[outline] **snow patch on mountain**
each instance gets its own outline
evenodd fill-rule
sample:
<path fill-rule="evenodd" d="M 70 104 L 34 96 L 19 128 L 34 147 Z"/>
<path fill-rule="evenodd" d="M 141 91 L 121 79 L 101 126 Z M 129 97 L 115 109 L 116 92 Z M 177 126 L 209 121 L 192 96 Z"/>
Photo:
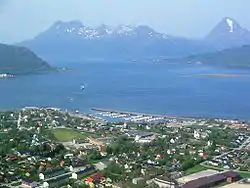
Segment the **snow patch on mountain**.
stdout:
<path fill-rule="evenodd" d="M 135 31 L 135 27 L 131 25 L 120 25 L 116 28 L 114 28 L 113 32 L 114 32 L 120 35 L 130 36 L 135 34 L 134 29 Z"/>
<path fill-rule="evenodd" d="M 169 37 L 165 34 L 159 33 L 155 31 L 152 28 L 145 26 L 121 25 L 119 25 L 115 27 L 111 27 L 104 24 L 100 25 L 99 27 L 93 28 L 88 27 L 83 25 L 82 23 L 78 21 L 73 21 L 67 22 L 57 21 L 52 27 L 52 29 L 55 29 L 58 36 L 59 35 L 65 33 L 75 36 L 82 37 L 85 39 L 97 39 L 103 37 L 109 37 L 113 36 L 122 37 L 130 37 L 145 36 L 158 38 L 165 39 Z"/>
<path fill-rule="evenodd" d="M 232 20 L 228 18 L 227 17 L 226 21 L 228 25 L 230 30 L 228 31 L 231 33 L 233 33 L 234 28 L 234 24 L 233 20 Z"/>

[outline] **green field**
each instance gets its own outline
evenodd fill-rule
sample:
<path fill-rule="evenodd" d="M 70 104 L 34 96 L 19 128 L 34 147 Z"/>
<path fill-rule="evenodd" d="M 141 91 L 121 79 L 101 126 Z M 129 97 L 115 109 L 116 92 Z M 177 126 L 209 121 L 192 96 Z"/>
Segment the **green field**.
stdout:
<path fill-rule="evenodd" d="M 246 178 L 250 178 L 250 172 L 246 172 L 248 171 L 244 172 L 240 171 L 239 174 L 242 176 L 240 177 Z"/>
<path fill-rule="evenodd" d="M 186 170 L 184 173 L 186 175 L 187 175 L 199 172 L 208 169 L 204 167 L 199 164 L 195 166 Z"/>
<path fill-rule="evenodd" d="M 224 171 L 225 169 L 217 167 L 215 167 L 203 164 L 200 164 L 199 166 L 205 169 L 212 169 L 220 171 Z M 240 175 L 242 178 L 250 178 L 250 171 L 240 171 L 236 170 Z M 193 169 L 189 169 L 187 171 L 191 170 Z M 194 168 L 196 168 L 195 166 Z"/>
<path fill-rule="evenodd" d="M 74 139 L 84 139 L 88 137 L 89 136 L 95 136 L 94 134 L 90 133 L 83 132 L 85 133 L 79 132 L 78 131 L 68 128 L 55 128 L 57 129 L 53 129 L 52 132 L 56 140 L 64 142 L 62 141 L 72 141 Z"/>

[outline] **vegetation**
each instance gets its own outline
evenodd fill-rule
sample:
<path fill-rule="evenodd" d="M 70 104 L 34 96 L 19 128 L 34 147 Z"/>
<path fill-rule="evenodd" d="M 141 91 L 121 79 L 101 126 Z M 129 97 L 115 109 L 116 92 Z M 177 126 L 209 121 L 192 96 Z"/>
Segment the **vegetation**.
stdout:
<path fill-rule="evenodd" d="M 198 172 L 208 169 L 204 167 L 199 164 L 195 166 L 186 170 L 184 173 L 186 175 L 192 174 Z"/>
<path fill-rule="evenodd" d="M 120 165 L 115 163 L 111 163 L 111 165 L 110 163 L 104 171 L 104 175 L 107 177 L 111 178 L 113 181 L 117 181 L 124 180 L 126 176 L 125 171 L 125 169 Z"/>
<path fill-rule="evenodd" d="M 115 155 L 126 153 L 137 152 L 139 151 L 139 148 L 138 144 L 131 142 L 132 141 L 127 138 L 122 136 L 120 137 L 118 137 L 118 139 L 108 147 L 108 151 L 107 151 L 110 155 L 111 153 Z"/>
<path fill-rule="evenodd" d="M 246 178 L 250 178 L 250 172 L 240 172 L 238 173 L 242 176 L 240 177 Z"/>
<path fill-rule="evenodd" d="M 0 44 L 0 74 L 24 74 L 37 72 L 51 70 L 52 68 L 44 61 L 35 55 L 33 52 L 26 48 L 3 44 Z"/>

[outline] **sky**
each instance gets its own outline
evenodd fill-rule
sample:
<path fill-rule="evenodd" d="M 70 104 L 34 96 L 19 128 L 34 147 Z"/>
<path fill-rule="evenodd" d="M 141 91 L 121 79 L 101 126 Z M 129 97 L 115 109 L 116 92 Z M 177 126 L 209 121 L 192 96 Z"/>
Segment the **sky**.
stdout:
<path fill-rule="evenodd" d="M 60 21 L 81 20 L 86 26 L 94 27 L 104 23 L 113 26 L 121 24 L 148 25 L 157 31 L 166 33 L 171 35 L 180 36 L 191 38 L 200 38 L 204 36 L 224 17 L 230 17 L 238 21 L 244 27 L 250 29 L 250 13 L 249 9 L 250 5 L 250 0 L 0 0 L 0 41 L 6 43 L 13 43 L 32 38 L 52 25 L 55 21 L 62 20 Z"/>

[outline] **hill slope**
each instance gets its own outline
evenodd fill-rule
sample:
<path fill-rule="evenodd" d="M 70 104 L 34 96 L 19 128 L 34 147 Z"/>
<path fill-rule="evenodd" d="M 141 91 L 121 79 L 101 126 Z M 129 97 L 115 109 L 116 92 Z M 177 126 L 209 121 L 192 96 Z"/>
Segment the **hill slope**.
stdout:
<path fill-rule="evenodd" d="M 52 68 L 50 65 L 35 55 L 33 52 L 26 48 L 3 44 L 0 44 L 0 74 L 22 74 L 33 73 L 43 71 L 51 70 Z"/>
<path fill-rule="evenodd" d="M 250 45 L 246 45 L 241 47 L 235 48 L 227 49 L 220 51 L 212 53 L 208 53 L 196 55 L 193 55 L 186 58 L 178 59 L 181 61 L 189 62 L 191 63 L 195 63 L 199 62 L 203 64 L 214 65 L 224 66 L 233 67 L 250 67 Z"/>

